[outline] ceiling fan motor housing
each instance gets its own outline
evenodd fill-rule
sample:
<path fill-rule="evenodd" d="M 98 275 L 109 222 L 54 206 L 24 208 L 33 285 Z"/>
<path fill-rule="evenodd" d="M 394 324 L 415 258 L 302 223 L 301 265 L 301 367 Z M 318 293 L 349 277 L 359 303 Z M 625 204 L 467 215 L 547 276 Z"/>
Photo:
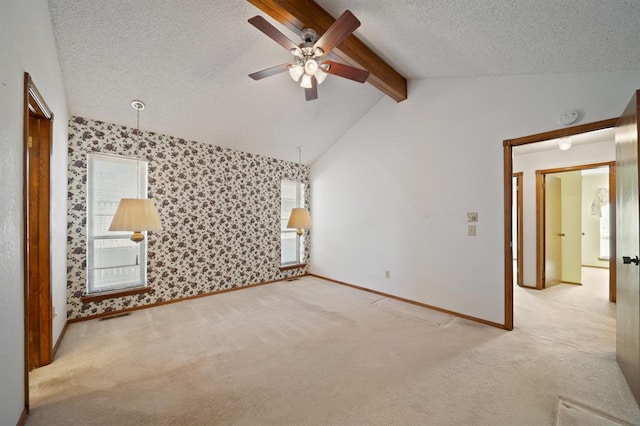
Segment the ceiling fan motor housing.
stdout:
<path fill-rule="evenodd" d="M 303 40 L 306 48 L 307 43 L 308 44 L 310 48 L 316 42 L 318 38 L 317 34 L 314 29 L 308 28 L 304 28 L 306 29 L 302 29 L 300 35 Z"/>

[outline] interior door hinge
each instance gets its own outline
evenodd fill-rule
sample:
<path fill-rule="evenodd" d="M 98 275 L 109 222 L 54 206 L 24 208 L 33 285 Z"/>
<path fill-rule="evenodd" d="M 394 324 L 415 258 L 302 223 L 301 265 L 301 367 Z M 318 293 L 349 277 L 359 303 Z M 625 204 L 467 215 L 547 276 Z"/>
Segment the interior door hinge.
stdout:
<path fill-rule="evenodd" d="M 32 148 L 33 146 L 33 140 L 31 136 L 29 136 L 28 139 L 28 148 Z"/>

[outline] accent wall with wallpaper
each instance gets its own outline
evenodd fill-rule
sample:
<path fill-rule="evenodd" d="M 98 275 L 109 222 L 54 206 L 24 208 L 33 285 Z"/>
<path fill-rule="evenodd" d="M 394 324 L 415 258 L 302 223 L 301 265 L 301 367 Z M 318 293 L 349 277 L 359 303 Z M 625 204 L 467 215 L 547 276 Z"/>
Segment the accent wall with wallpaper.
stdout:
<path fill-rule="evenodd" d="M 144 131 L 137 137 L 133 128 L 74 116 L 69 121 L 68 174 L 68 228 L 67 315 L 69 319 L 79 318 L 230 289 L 307 273 L 308 267 L 280 271 L 280 183 L 284 178 L 305 183 L 305 206 L 309 206 L 310 167 L 212 145 Z M 147 282 L 153 292 L 84 303 L 81 299 L 86 292 L 86 211 L 87 153 L 101 153 L 141 158 L 148 161 L 148 197 L 154 200 L 163 224 L 163 231 L 148 233 Z M 306 237 L 304 258 L 309 261 L 310 236 Z"/>

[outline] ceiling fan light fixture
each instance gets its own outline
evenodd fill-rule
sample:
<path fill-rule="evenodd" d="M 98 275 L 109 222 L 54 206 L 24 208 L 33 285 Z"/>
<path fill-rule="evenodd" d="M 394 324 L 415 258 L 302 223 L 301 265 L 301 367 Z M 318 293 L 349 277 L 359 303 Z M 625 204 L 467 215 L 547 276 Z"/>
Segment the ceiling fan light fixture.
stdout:
<path fill-rule="evenodd" d="M 320 67 L 316 72 L 315 75 L 318 85 L 320 84 L 326 79 L 327 75 Z"/>
<path fill-rule="evenodd" d="M 316 60 L 314 59 L 307 59 L 304 66 L 304 70 L 306 74 L 311 75 L 315 75 L 319 68 L 319 66 Z"/>
<path fill-rule="evenodd" d="M 300 47 L 290 48 L 291 55 L 292 54 L 297 57 L 302 58 L 304 56 L 301 48 Z"/>
<path fill-rule="evenodd" d="M 324 55 L 324 52 L 322 48 L 318 47 L 317 46 L 314 50 L 313 55 L 314 53 L 314 57 L 320 57 Z"/>
<path fill-rule="evenodd" d="M 289 68 L 289 73 L 292 79 L 297 82 L 304 73 L 304 69 L 300 64 L 296 64 L 294 65 L 290 65 Z"/>
<path fill-rule="evenodd" d="M 306 89 L 308 89 L 312 88 L 312 76 L 307 74 L 304 74 L 301 81 L 300 86 Z"/>

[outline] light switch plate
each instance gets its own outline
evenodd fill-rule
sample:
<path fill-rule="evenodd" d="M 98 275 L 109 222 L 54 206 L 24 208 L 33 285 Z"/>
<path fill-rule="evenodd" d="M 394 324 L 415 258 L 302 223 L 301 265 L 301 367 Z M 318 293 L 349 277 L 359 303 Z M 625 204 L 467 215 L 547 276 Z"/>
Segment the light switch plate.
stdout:
<path fill-rule="evenodd" d="M 470 223 L 474 223 L 478 222 L 478 212 L 467 212 L 467 222 Z"/>
<path fill-rule="evenodd" d="M 476 226 L 475 224 L 472 224 L 468 225 L 468 236 L 476 236 Z"/>

